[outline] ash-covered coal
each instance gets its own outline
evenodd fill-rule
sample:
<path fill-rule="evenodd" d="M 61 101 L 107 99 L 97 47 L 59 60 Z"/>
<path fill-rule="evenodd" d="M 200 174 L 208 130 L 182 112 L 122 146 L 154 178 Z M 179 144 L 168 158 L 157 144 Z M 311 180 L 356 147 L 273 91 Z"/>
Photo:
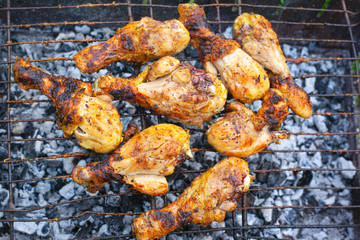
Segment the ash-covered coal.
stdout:
<path fill-rule="evenodd" d="M 14 209 L 39 209 L 26 212 L 18 212 L 14 214 L 15 219 L 42 219 L 42 222 L 15 222 L 15 239 L 40 238 L 66 239 L 114 236 L 131 234 L 130 226 L 137 213 L 145 212 L 153 207 L 160 208 L 175 200 L 198 174 L 194 173 L 176 173 L 167 177 L 171 192 L 162 197 L 151 197 L 131 192 L 123 183 L 113 182 L 109 183 L 96 194 L 87 193 L 84 187 L 77 184 L 70 178 L 23 182 L 13 184 Z M 169 234 L 168 239 L 232 239 L 236 237 L 249 236 L 268 238 L 313 239 L 325 239 L 330 236 L 336 239 L 345 239 L 354 238 L 352 228 L 325 228 L 321 229 L 305 228 L 257 228 L 238 230 L 245 223 L 250 226 L 263 225 L 316 225 L 353 224 L 351 209 L 305 209 L 291 208 L 248 209 L 244 220 L 242 210 L 228 213 L 225 221 L 208 226 L 190 225 L 183 227 L 179 230 L 199 230 L 222 227 L 235 227 L 235 229 L 191 234 Z M 350 191 L 339 189 L 295 189 L 255 190 L 267 187 L 335 187 L 339 188 L 351 186 L 351 181 L 355 176 L 356 171 L 282 171 L 265 173 L 251 173 L 256 177 L 245 201 L 246 206 L 265 207 L 301 206 L 352 205 Z M 305 168 L 340 168 L 355 169 L 349 154 L 321 152 L 316 150 L 350 149 L 345 135 L 312 135 L 300 134 L 291 136 L 289 140 L 281 140 L 281 145 L 271 144 L 268 149 L 280 152 L 270 153 L 261 153 L 248 159 L 251 170 L 283 169 L 300 167 Z M 10 113 L 12 119 L 46 119 L 50 121 L 11 122 L 11 137 L 15 139 L 38 138 L 59 138 L 64 136 L 55 122 L 55 106 L 50 102 L 12 103 Z M 49 159 L 16 163 L 12 164 L 13 179 L 30 179 L 69 175 L 73 167 L 79 165 L 84 166 L 87 162 L 104 160 L 107 156 L 103 155 L 95 155 L 82 158 L 77 157 Z M 91 38 L 109 38 L 116 32 L 108 28 L 98 29 L 84 25 L 77 26 L 72 30 L 65 30 L 59 27 L 46 27 L 42 29 L 30 29 L 25 32 L 14 29 L 12 35 L 12 41 L 56 40 Z M 91 152 L 80 147 L 75 140 L 39 140 L 41 141 L 11 142 L 11 160 L 19 160 L 25 158 L 46 157 L 69 153 Z M 284 123 L 284 129 L 294 133 L 348 132 L 349 118 L 341 115 L 315 115 L 306 120 L 299 117 L 290 115 Z M 107 68 L 91 75 L 81 73 L 75 66 L 73 61 L 46 61 L 33 64 L 52 74 L 69 76 L 87 81 L 93 81 L 101 75 L 110 73 L 116 76 L 128 77 L 137 74 L 132 65 L 120 62 L 112 64 Z M 15 56 L 32 59 L 71 57 L 89 44 L 65 42 L 52 44 L 26 44 L 12 46 L 12 61 Z M 296 79 L 297 83 L 309 93 L 316 94 L 346 93 L 350 79 L 327 76 L 315 78 Z M 289 69 L 293 76 L 312 74 L 346 74 L 350 69 L 347 61 L 319 61 L 297 64 L 289 63 Z M 352 105 L 342 97 L 312 97 L 313 112 L 352 112 Z M 199 151 L 194 154 L 195 158 L 179 165 L 176 170 L 206 170 L 225 157 L 213 151 Z M 122 117 L 124 128 L 131 122 L 142 125 L 140 117 L 129 117 L 125 115 L 148 111 L 126 102 L 113 102 Z M 304 57 L 313 58 L 327 56 L 326 53 L 317 53 L 309 48 L 283 45 L 284 54 L 289 58 Z M 15 84 L 11 84 L 11 100 L 49 100 L 37 90 L 24 91 Z M 196 148 L 211 148 L 203 131 L 191 131 L 191 147 Z M 195 126 L 185 126 L 165 117 L 149 115 L 144 118 L 146 127 L 155 124 L 168 122 L 195 129 Z M 2 209 L 9 209 L 9 196 L 8 185 L 4 184 L 0 189 L 0 204 Z M 198 58 L 197 52 L 190 46 L 178 57 L 185 58 Z M 0 223 L 0 236 L 9 237 L 9 223 Z M 0 158 L 8 158 L 7 143 L 0 143 Z M 349 53 L 342 50 L 331 50 L 332 57 L 348 57 Z M 0 124 L 0 138 L 7 139 L 7 124 Z M 2 164 L 0 171 L 2 179 L 7 179 L 7 164 Z M 7 100 L 6 89 L 0 87 L 0 101 Z M 5 120 L 6 104 L 0 104 L 0 116 Z M 0 66 L 1 79 L 6 79 L 4 64 Z M 9 214 L 0 210 L 0 219 L 9 219 Z M 262 102 L 257 101 L 251 107 L 257 110 Z M 197 67 L 202 67 L 199 61 L 188 62 Z M 226 37 L 232 37 L 229 28 L 225 32 Z M 1 61 L 6 61 L 6 54 L 1 54 Z M 202 130 L 206 130 L 209 123 L 204 123 Z M 82 214 L 87 211 L 101 214 Z M 290 152 L 294 150 L 301 150 L 304 152 Z"/>

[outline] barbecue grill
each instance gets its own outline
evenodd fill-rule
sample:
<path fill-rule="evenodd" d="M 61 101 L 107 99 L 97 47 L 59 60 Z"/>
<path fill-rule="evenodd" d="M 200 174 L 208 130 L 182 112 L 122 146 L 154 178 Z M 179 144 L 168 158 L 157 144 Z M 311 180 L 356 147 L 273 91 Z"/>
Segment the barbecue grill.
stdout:
<path fill-rule="evenodd" d="M 146 1 L 96 1 L 84 4 L 79 1 L 62 2 L 53 0 L 43 1 L 18 1 L 2 0 L 0 4 L 0 172 L 0 235 L 12 239 L 42 238 L 46 239 L 87 238 L 101 239 L 132 238 L 130 227 L 132 219 L 149 209 L 161 208 L 178 197 L 196 176 L 223 158 L 207 144 L 204 134 L 207 128 L 206 123 L 200 128 L 192 126 L 184 126 L 190 130 L 195 158 L 178 166 L 174 174 L 168 177 L 170 190 L 164 197 L 150 197 L 129 191 L 123 184 L 112 182 L 96 194 L 85 193 L 84 188 L 73 183 L 69 173 L 72 167 L 85 162 L 103 160 L 105 156 L 81 149 L 74 139 L 65 139 L 55 123 L 55 110 L 51 102 L 36 91 L 27 92 L 19 89 L 12 77 L 11 67 L 17 57 L 29 57 L 33 64 L 52 74 L 72 76 L 92 82 L 97 75 L 81 75 L 76 73 L 72 56 L 90 43 L 96 43 L 109 37 L 120 27 L 143 16 L 149 16 L 159 20 L 178 18 L 177 1 L 150 0 Z M 285 1 L 285 5 L 277 1 L 217 1 L 195 1 L 205 9 L 212 31 L 230 36 L 230 29 L 236 16 L 244 12 L 258 13 L 269 19 L 284 49 L 291 72 L 299 68 L 311 68 L 308 74 L 298 71 L 299 75 L 294 76 L 298 84 L 306 87 L 314 104 L 314 115 L 307 121 L 291 114 L 283 126 L 292 133 L 290 140 L 285 140 L 279 145 L 272 145 L 257 155 L 249 158 L 251 173 L 256 177 L 250 191 L 241 199 L 236 210 L 227 214 L 226 221 L 206 226 L 191 225 L 183 227 L 168 235 L 165 239 L 196 239 L 203 237 L 225 239 L 274 239 L 315 238 L 351 239 L 360 236 L 360 188 L 359 181 L 360 169 L 358 139 L 359 131 L 357 126 L 360 85 L 358 54 L 359 48 L 359 10 L 357 2 L 348 0 L 331 1 L 328 7 L 323 5 L 325 1 Z M 116 104 L 125 126 L 130 120 L 139 124 L 143 130 L 153 124 L 172 121 L 142 108 L 124 102 Z M 138 74 L 142 67 L 118 62 L 107 69 L 114 74 Z M 184 53 L 180 53 L 179 58 L 201 67 L 196 51 L 189 46 Z M 69 53 L 56 56 L 56 51 Z"/>

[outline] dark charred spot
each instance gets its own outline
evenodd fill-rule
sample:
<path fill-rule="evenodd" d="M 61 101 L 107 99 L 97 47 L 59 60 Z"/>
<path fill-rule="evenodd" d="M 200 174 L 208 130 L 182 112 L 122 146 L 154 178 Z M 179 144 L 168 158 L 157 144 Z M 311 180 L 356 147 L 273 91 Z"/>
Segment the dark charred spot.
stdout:
<path fill-rule="evenodd" d="M 287 84 L 288 84 L 288 80 L 284 78 L 277 76 L 271 76 L 270 79 L 271 87 L 281 86 Z"/>
<path fill-rule="evenodd" d="M 284 98 L 275 93 L 274 94 L 273 93 L 269 99 L 271 104 L 277 104 L 281 101 L 284 101 Z"/>
<path fill-rule="evenodd" d="M 175 219 L 174 215 L 170 212 L 163 212 L 155 210 L 153 213 L 154 213 L 154 220 L 157 221 L 161 221 L 162 225 L 165 227 L 173 227 L 171 226 L 175 225 Z"/>
<path fill-rule="evenodd" d="M 130 36 L 126 34 L 122 34 L 120 39 L 121 43 L 123 49 L 131 51 L 134 50 L 133 43 L 131 36 Z"/>
<path fill-rule="evenodd" d="M 131 86 L 124 86 L 123 88 L 119 89 L 111 89 L 109 93 L 113 96 L 115 100 L 126 100 L 133 99 L 135 96 L 134 92 L 132 90 Z"/>
<path fill-rule="evenodd" d="M 204 70 L 198 69 L 195 68 L 189 65 L 188 66 L 190 70 L 192 84 L 198 91 L 208 93 L 208 90 L 210 86 L 214 84 L 214 83 L 213 79 L 209 76 L 207 74 Z"/>
<path fill-rule="evenodd" d="M 182 210 L 180 210 L 178 215 L 177 216 L 177 221 L 181 223 L 181 225 L 185 225 L 191 223 L 192 219 L 192 212 L 185 212 Z"/>
<path fill-rule="evenodd" d="M 233 127 L 234 125 L 234 129 L 237 135 L 238 134 L 241 132 L 241 126 L 238 125 L 236 120 L 232 121 L 232 123 Z"/>
<path fill-rule="evenodd" d="M 108 182 L 113 180 L 117 178 L 118 177 L 114 175 L 114 170 L 110 165 L 110 161 L 104 161 L 94 165 L 92 164 L 87 166 L 92 174 L 92 179 L 97 179 L 96 183 L 97 182 Z"/>
<path fill-rule="evenodd" d="M 190 160 L 191 159 L 185 152 L 176 156 L 176 164 L 178 164 L 186 160 Z"/>
<path fill-rule="evenodd" d="M 231 185 L 235 186 L 238 185 L 238 178 L 232 174 L 229 174 L 228 181 L 229 181 Z"/>

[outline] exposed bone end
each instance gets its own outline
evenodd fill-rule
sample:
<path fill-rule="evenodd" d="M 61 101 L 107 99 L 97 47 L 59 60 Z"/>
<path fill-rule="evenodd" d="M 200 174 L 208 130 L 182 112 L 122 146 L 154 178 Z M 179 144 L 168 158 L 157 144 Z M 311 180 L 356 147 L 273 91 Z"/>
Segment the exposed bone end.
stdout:
<path fill-rule="evenodd" d="M 186 68 L 182 68 L 184 69 L 179 69 L 174 72 L 172 78 L 173 76 L 173 79 L 180 83 L 186 84 L 190 82 L 192 78 L 191 77 L 190 69 Z"/>
<path fill-rule="evenodd" d="M 88 170 L 86 167 L 76 166 L 72 171 L 71 175 L 74 181 L 80 185 L 82 185 L 83 186 L 88 184 L 91 180 Z"/>
<path fill-rule="evenodd" d="M 148 80 L 151 81 L 155 80 L 160 77 L 164 76 L 171 73 L 172 72 L 180 65 L 180 61 L 179 60 L 175 58 L 170 56 L 165 56 L 167 57 L 163 57 L 157 61 L 153 63 L 150 67 L 150 69 L 148 75 Z"/>
<path fill-rule="evenodd" d="M 73 133 L 75 137 L 79 142 L 82 147 L 93 150 L 100 153 L 108 153 L 114 150 L 121 142 L 123 140 L 122 135 L 122 124 L 117 109 L 112 105 L 93 97 L 84 96 L 79 105 L 77 112 L 82 120 Z"/>
<path fill-rule="evenodd" d="M 116 83 L 116 77 L 112 76 L 114 75 L 108 74 L 110 75 L 105 75 L 101 76 L 95 80 L 94 84 L 94 88 L 93 95 L 102 100 L 107 102 L 111 102 L 113 100 L 113 96 L 110 95 L 109 92 L 111 89 L 113 84 Z M 108 100 L 112 99 L 111 100 L 111 101 Z"/>
<path fill-rule="evenodd" d="M 124 181 L 128 184 L 134 189 L 142 193 L 152 196 L 158 196 L 166 194 L 168 190 L 168 183 L 165 177 L 164 176 L 152 175 L 132 175 L 128 176 L 124 176 Z"/>
<path fill-rule="evenodd" d="M 205 71 L 212 74 L 216 76 L 218 75 L 218 71 L 216 67 L 215 67 L 213 63 L 209 62 L 205 62 L 204 67 Z"/>
<path fill-rule="evenodd" d="M 88 167 L 84 167 L 76 166 L 72 171 L 71 175 L 74 181 L 78 183 L 79 185 L 86 186 L 88 192 L 92 193 L 96 193 L 98 191 L 102 188 L 103 188 L 105 182 L 100 182 L 96 183 L 91 177 L 91 175 L 88 170 L 89 170 Z"/>
<path fill-rule="evenodd" d="M 104 94 L 100 95 L 97 95 L 96 97 L 101 100 L 105 102 L 110 103 L 113 101 L 114 97 L 112 95 L 108 94 Z"/>
<path fill-rule="evenodd" d="M 276 139 L 275 143 L 278 144 L 281 142 L 278 140 L 283 139 L 288 139 L 290 136 L 289 132 L 285 131 L 275 131 L 273 132 L 274 134 Z"/>

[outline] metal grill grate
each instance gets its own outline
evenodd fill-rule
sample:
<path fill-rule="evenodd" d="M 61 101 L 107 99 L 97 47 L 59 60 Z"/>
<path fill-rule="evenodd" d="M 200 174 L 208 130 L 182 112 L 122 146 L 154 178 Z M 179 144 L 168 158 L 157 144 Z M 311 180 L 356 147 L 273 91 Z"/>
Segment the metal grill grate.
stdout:
<path fill-rule="evenodd" d="M 13 149 L 20 144 L 29 144 L 33 142 L 62 141 L 72 141 L 61 137 L 39 138 L 32 137 L 20 138 L 12 135 L 11 129 L 14 123 L 36 123 L 55 122 L 54 114 L 47 118 L 12 116 L 11 111 L 21 105 L 25 105 L 31 108 L 32 104 L 50 103 L 50 100 L 34 99 L 17 99 L 11 91 L 11 86 L 15 83 L 12 78 L 11 68 L 15 58 L 12 52 L 14 47 L 39 44 L 44 45 L 71 42 L 77 44 L 102 41 L 105 39 L 52 39 L 48 40 L 12 42 L 12 36 L 20 30 L 25 34 L 32 28 L 44 29 L 50 26 L 60 26 L 65 29 L 84 24 L 99 27 L 107 26 L 115 30 L 129 22 L 146 15 L 158 19 L 174 18 L 178 16 L 176 12 L 177 2 L 171 3 L 164 1 L 138 1 L 130 0 L 119 2 L 72 5 L 57 5 L 55 1 L 32 6 L 17 4 L 13 6 L 10 0 L 0 3 L 0 32 L 7 38 L 0 41 L 0 49 L 6 56 L 5 60 L 0 60 L 0 65 L 6 72 L 0 80 L 0 89 L 5 89 L 6 94 L 1 96 L 0 105 L 6 109 L 5 116 L 0 116 L 0 127 L 6 130 L 0 139 L 0 143 L 5 145 L 7 157 L 0 162 L 2 168 L 7 170 L 7 179 L 1 179 L 0 184 L 9 191 L 9 202 L 0 211 L 5 216 L 0 219 L 4 231 L 9 230 L 10 239 L 16 239 L 18 234 L 14 229 L 14 222 L 50 222 L 81 218 L 90 215 L 101 219 L 112 218 L 115 224 L 117 218 L 127 216 L 137 216 L 143 212 L 133 210 L 139 208 L 120 209 L 116 211 L 86 211 L 67 217 L 58 216 L 51 219 L 41 218 L 17 218 L 19 213 L 33 213 L 43 210 L 50 210 L 60 206 L 77 205 L 95 199 L 108 199 L 112 197 L 131 199 L 138 197 L 149 203 L 151 209 L 159 208 L 156 197 L 147 197 L 125 191 L 109 194 L 101 194 L 90 196 L 84 196 L 41 206 L 26 208 L 14 208 L 14 189 L 20 184 L 30 182 L 51 181 L 52 184 L 62 184 L 70 175 L 59 175 L 37 178 L 19 179 L 12 173 L 17 166 L 31 162 L 46 163 L 55 159 L 83 158 L 87 160 L 88 157 L 100 155 L 92 152 L 83 152 L 59 153 L 49 156 L 39 156 L 17 159 L 12 156 Z M 219 231 L 226 231 L 236 239 L 264 239 L 264 237 L 252 236 L 250 230 L 255 229 L 262 231 L 266 229 L 307 229 L 348 228 L 359 229 L 360 202 L 356 199 L 347 206 L 336 205 L 309 205 L 305 204 L 278 206 L 249 205 L 249 194 L 256 192 L 271 192 L 282 190 L 332 190 L 336 191 L 349 190 L 359 199 L 359 152 L 357 137 L 360 133 L 354 124 L 360 113 L 356 111 L 340 111 L 334 112 L 317 111 L 313 114 L 330 118 L 337 115 L 353 124 L 350 132 L 294 132 L 290 134 L 325 138 L 331 141 L 332 136 L 341 135 L 348 136 L 348 147 L 343 149 L 282 149 L 280 144 L 278 149 L 261 151 L 260 155 L 282 153 L 292 154 L 301 153 L 319 153 L 325 156 L 346 154 L 351 156 L 357 169 L 331 168 L 318 167 L 314 168 L 294 167 L 280 169 L 272 167 L 259 170 L 252 169 L 252 173 L 258 176 L 269 173 L 291 172 L 295 175 L 300 172 L 326 172 L 337 175 L 346 171 L 357 171 L 356 182 L 352 184 L 348 181 L 345 187 L 327 186 L 319 186 L 315 187 L 287 185 L 268 187 L 252 187 L 249 193 L 245 194 L 234 212 L 229 213 L 225 227 L 212 227 L 182 228 L 174 233 L 185 237 Z M 326 77 L 343 78 L 351 82 L 350 89 L 338 94 L 310 94 L 311 99 L 324 98 L 343 98 L 352 103 L 360 94 L 360 78 L 357 54 L 358 43 L 354 32 L 359 26 L 359 12 L 353 9 L 347 10 L 346 0 L 339 1 L 338 8 L 321 9 L 321 4 L 310 5 L 278 6 L 276 1 L 271 5 L 264 4 L 260 1 L 232 1 L 196 1 L 209 12 L 208 19 L 216 33 L 221 33 L 230 25 L 237 15 L 243 12 L 259 12 L 269 19 L 277 32 L 281 43 L 288 43 L 294 45 L 306 45 L 313 43 L 329 48 L 330 54 L 332 47 L 348 50 L 352 57 L 338 57 L 331 54 L 327 57 L 313 58 L 288 58 L 287 61 L 293 63 L 330 61 L 334 62 L 345 61 L 349 66 L 354 65 L 355 72 L 349 72 L 342 74 L 316 74 L 293 76 L 302 80 L 313 77 L 321 79 Z M 354 209 L 354 221 L 347 224 L 338 225 L 320 224 L 272 224 L 254 225 L 248 224 L 248 212 L 262 209 L 300 209 L 300 211 L 311 211 L 315 213 L 322 210 L 327 211 L 334 209 Z M 122 13 L 126 12 L 127 19 L 122 16 L 115 19 L 103 19 L 95 21 L 93 15 L 86 19 L 83 14 L 81 20 L 77 20 L 66 14 L 73 10 L 81 12 L 88 11 L 113 11 L 108 9 L 115 9 Z M 154 115 L 141 108 L 137 108 L 136 114 L 129 114 L 119 111 L 122 118 L 131 117 L 140 121 L 143 129 L 149 126 L 147 119 Z M 276 15 L 266 14 L 266 12 L 274 13 L 278 8 L 283 14 L 304 14 L 304 19 L 294 21 L 274 19 Z M 188 182 L 202 171 L 188 169 L 180 165 L 174 175 L 179 176 L 190 176 Z M 45 22 L 41 16 L 19 19 L 11 16 L 23 14 L 27 16 L 41 14 L 46 12 L 57 13 L 60 17 L 49 18 Z M 44 58 L 40 55 L 38 59 L 31 59 L 34 62 L 72 61 L 70 57 Z M 314 15 L 321 11 L 326 15 L 333 16 L 339 21 L 327 21 L 332 18 L 305 18 Z M 286 31 L 292 27 L 302 31 L 302 36 L 291 36 Z M 100 239 L 133 237 L 130 233 L 96 238 Z M 192 149 L 197 153 L 213 151 L 205 145 Z M 190 128 L 192 134 L 203 134 L 205 127 L 199 128 Z M 170 190 L 168 194 L 180 194 L 181 190 Z M 159 16 L 159 11 L 165 11 L 173 14 Z M 193 161 L 203 161 L 200 153 Z M 199 60 L 196 58 L 186 58 L 181 60 L 188 61 Z M 235 219 L 239 213 L 242 217 L 240 223 Z M 315 33 L 317 29 L 323 29 L 322 35 Z M 168 204 L 168 198 L 163 196 L 164 205 Z M 135 73 L 140 73 L 140 67 L 135 67 Z M 336 31 L 344 34 L 330 36 Z"/>

